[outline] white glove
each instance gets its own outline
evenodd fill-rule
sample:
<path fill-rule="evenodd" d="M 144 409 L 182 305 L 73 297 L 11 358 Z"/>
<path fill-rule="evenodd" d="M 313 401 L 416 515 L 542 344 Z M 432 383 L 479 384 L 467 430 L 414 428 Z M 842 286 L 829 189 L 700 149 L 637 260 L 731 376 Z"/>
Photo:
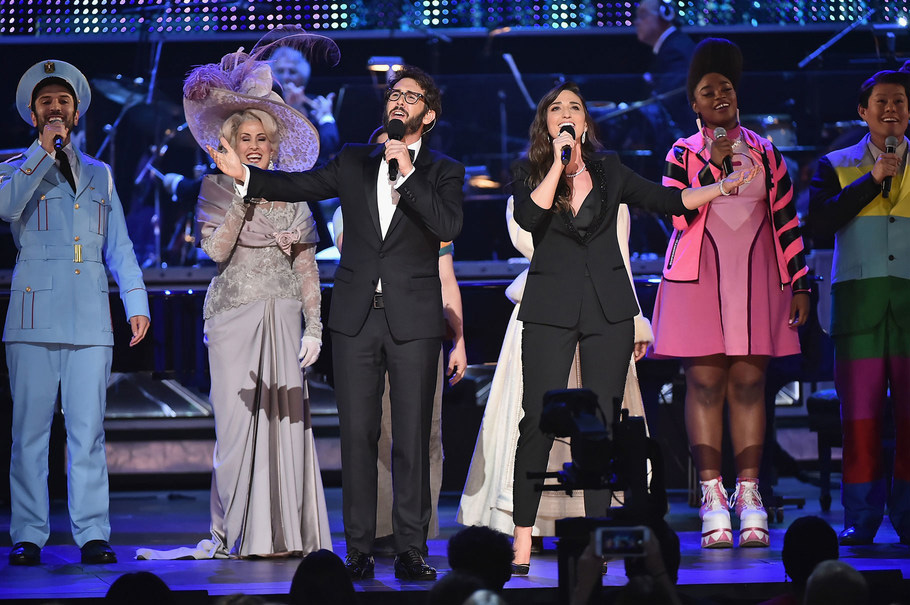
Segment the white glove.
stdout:
<path fill-rule="evenodd" d="M 164 175 L 162 180 L 164 188 L 169 192 L 171 196 L 175 198 L 177 189 L 181 181 L 185 178 L 183 175 L 175 173 L 168 173 Z"/>
<path fill-rule="evenodd" d="M 321 349 L 321 339 L 310 336 L 303 336 L 301 342 L 301 347 L 298 356 L 301 368 L 305 368 L 310 366 L 316 362 L 319 356 Z"/>

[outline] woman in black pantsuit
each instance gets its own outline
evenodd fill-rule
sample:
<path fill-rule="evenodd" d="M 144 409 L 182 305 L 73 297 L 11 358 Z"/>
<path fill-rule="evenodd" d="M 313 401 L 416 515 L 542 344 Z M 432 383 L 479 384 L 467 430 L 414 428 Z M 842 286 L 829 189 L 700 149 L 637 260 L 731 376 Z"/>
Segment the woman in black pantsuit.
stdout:
<path fill-rule="evenodd" d="M 628 362 L 633 349 L 633 318 L 639 311 L 621 256 L 616 233 L 616 214 L 620 202 L 668 214 L 682 214 L 695 209 L 719 195 L 728 195 L 739 185 L 755 177 L 756 172 L 734 174 L 722 182 L 699 188 L 680 190 L 665 188 L 642 178 L 621 164 L 616 153 L 600 152 L 592 121 L 577 85 L 568 81 L 548 93 L 539 103 L 530 131 L 529 153 L 513 166 L 514 217 L 520 226 L 534 235 L 534 251 L 519 317 L 524 323 L 522 339 L 524 417 L 519 425 L 520 435 L 516 453 L 514 482 L 515 560 L 512 573 L 528 574 L 532 533 L 540 497 L 526 473 L 545 470 L 552 439 L 538 429 L 544 392 L 564 387 L 576 346 L 580 348 L 582 383 L 596 394 L 608 430 L 615 399 L 621 401 Z M 586 515 L 603 517 L 611 499 L 607 490 L 585 491 Z M 568 164 L 561 163 L 562 149 L 567 146 L 570 151 Z M 636 358 L 644 355 L 643 345 Z"/>

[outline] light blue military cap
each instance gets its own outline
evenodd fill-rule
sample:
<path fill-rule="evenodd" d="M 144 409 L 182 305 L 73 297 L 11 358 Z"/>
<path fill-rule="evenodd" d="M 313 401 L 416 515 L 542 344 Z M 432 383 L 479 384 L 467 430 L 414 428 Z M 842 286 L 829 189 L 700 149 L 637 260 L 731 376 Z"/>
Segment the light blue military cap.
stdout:
<path fill-rule="evenodd" d="M 91 90 L 87 80 L 80 70 L 68 62 L 52 59 L 39 62 L 32 66 L 24 73 L 19 82 L 16 95 L 16 106 L 20 115 L 27 123 L 31 125 L 31 106 L 33 92 L 38 85 L 45 80 L 55 78 L 62 80 L 70 86 L 75 94 L 79 115 L 83 117 L 91 101 Z"/>

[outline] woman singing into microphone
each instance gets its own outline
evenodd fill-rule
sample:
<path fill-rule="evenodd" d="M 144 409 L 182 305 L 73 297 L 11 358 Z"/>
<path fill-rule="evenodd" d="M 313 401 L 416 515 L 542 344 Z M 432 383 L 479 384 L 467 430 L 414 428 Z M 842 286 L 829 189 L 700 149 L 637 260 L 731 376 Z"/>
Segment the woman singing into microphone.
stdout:
<path fill-rule="evenodd" d="M 524 418 L 520 422 L 513 491 L 515 532 L 513 573 L 523 575 L 529 572 L 532 528 L 541 496 L 527 472 L 545 471 L 552 439 L 538 428 L 546 391 L 564 388 L 577 346 L 580 351 L 581 383 L 597 395 L 603 421 L 609 430 L 614 402 L 621 399 L 633 345 L 633 318 L 639 310 L 620 252 L 615 224 L 620 202 L 670 214 L 682 214 L 748 183 L 761 168 L 740 172 L 704 187 L 681 190 L 661 187 L 642 178 L 621 164 L 616 153 L 600 152 L 594 125 L 577 84 L 567 82 L 549 92 L 539 102 L 531 128 L 528 154 L 513 165 L 514 218 L 521 227 L 533 235 L 534 249 L 519 317 L 523 322 L 522 345 Z M 612 496 L 608 490 L 585 490 L 586 515 L 604 516 Z"/>
<path fill-rule="evenodd" d="M 663 184 L 684 190 L 720 181 L 728 171 L 762 166 L 765 178 L 741 186 L 695 211 L 676 214 L 654 311 L 654 357 L 681 357 L 686 377 L 685 419 L 692 454 L 702 488 L 702 548 L 726 548 L 734 545 L 729 508 L 740 517 L 739 546 L 769 546 L 767 517 L 757 488 L 765 431 L 765 374 L 769 358 L 800 353 L 797 327 L 807 321 L 809 306 L 807 269 L 791 183 L 782 155 L 769 141 L 739 125 L 736 91 L 742 71 L 742 56 L 737 45 L 723 39 L 706 39 L 697 46 L 687 78 L 688 96 L 697 118 L 698 133 L 676 142 L 668 154 Z M 735 493 L 729 503 L 721 476 L 721 450 L 724 400 L 729 404 L 730 429 L 737 475 Z"/>

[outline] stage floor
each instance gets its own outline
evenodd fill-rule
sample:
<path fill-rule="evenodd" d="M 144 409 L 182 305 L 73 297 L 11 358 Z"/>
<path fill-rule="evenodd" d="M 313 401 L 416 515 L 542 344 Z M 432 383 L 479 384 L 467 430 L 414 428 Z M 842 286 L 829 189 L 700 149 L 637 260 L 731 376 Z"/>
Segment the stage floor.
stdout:
<path fill-rule="evenodd" d="M 174 492 L 114 492 L 111 497 L 112 543 L 120 561 L 115 565 L 85 566 L 80 563 L 78 550 L 72 543 L 64 502 L 55 501 L 52 506 L 52 537 L 42 553 L 43 565 L 33 568 L 9 567 L 7 561 L 9 514 L 8 504 L 0 512 L 0 598 L 5 601 L 23 599 L 54 600 L 104 596 L 112 582 L 123 573 L 148 570 L 160 576 L 174 591 L 187 591 L 180 602 L 206 603 L 209 597 L 238 593 L 274 596 L 287 594 L 298 559 L 190 561 L 135 561 L 136 548 L 147 547 L 158 549 L 191 546 L 208 535 L 208 493 L 203 491 Z M 772 545 L 767 549 L 702 550 L 699 546 L 699 526 L 697 510 L 689 507 L 680 493 L 672 500 L 669 521 L 681 538 L 682 563 L 679 575 L 680 590 L 697 598 L 715 598 L 719 603 L 731 598 L 740 603 L 755 602 L 782 592 L 785 575 L 781 561 L 782 538 L 788 524 L 802 515 L 817 514 L 828 520 L 837 531 L 841 529 L 842 511 L 836 502 L 828 512 L 820 511 L 817 488 L 786 477 L 775 488 L 776 494 L 806 498 L 806 508 L 785 507 L 783 523 L 771 525 Z M 910 548 L 900 545 L 887 519 L 872 546 L 841 549 L 841 558 L 861 571 L 898 570 L 904 578 L 910 578 Z M 557 570 L 554 539 L 545 540 L 546 553 L 532 559 L 531 574 L 526 578 L 513 578 L 506 587 L 512 603 L 556 602 Z M 424 602 L 422 593 L 433 583 L 402 582 L 394 578 L 391 558 L 381 557 L 376 560 L 376 579 L 356 583 L 358 591 L 373 593 L 368 601 L 385 602 L 394 595 L 396 602 Z M 443 574 L 447 572 L 446 539 L 461 528 L 454 522 L 458 494 L 444 495 L 440 504 L 441 535 L 430 543 L 429 562 Z M 340 488 L 328 488 L 327 493 L 334 550 L 344 556 Z M 626 582 L 621 560 L 611 563 L 603 584 L 619 586 Z M 731 585 L 739 586 L 731 593 Z"/>

